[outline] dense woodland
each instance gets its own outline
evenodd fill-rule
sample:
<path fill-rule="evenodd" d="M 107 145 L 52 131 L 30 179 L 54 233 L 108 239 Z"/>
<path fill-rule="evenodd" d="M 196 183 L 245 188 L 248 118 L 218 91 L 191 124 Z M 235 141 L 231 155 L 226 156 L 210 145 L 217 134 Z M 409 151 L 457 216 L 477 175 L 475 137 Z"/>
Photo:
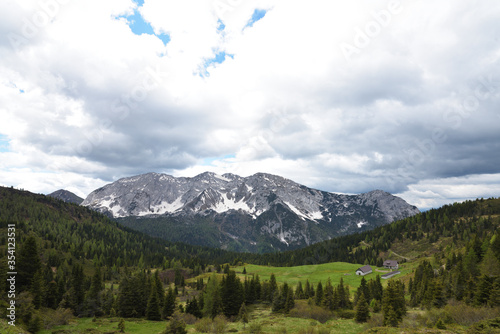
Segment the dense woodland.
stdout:
<path fill-rule="evenodd" d="M 228 319 L 245 321 L 247 306 L 258 303 L 269 305 L 273 311 L 299 317 L 306 313 L 312 318 L 324 320 L 334 317 L 353 318 L 360 322 L 368 321 L 371 315 L 381 314 L 385 326 L 397 326 L 405 316 L 407 308 L 442 309 L 448 304 L 461 303 L 470 307 L 498 308 L 500 304 L 500 237 L 497 231 L 500 221 L 500 199 L 479 200 L 445 206 L 367 232 L 337 238 L 296 251 L 258 255 L 237 253 L 164 241 L 125 228 L 104 216 L 85 208 L 48 197 L 8 188 L 0 188 L 0 272 L 1 308 L 4 313 L 8 305 L 6 276 L 8 271 L 7 225 L 15 223 L 16 243 L 16 322 L 32 332 L 64 322 L 70 317 L 104 317 L 145 318 L 151 320 L 171 319 L 172 326 L 183 326 L 176 320 L 179 313 L 213 321 L 223 315 Z M 329 280 L 313 286 L 307 280 L 294 287 L 284 284 L 278 285 L 274 276 L 263 282 L 256 274 L 242 281 L 230 267 L 236 263 L 250 263 L 277 266 L 290 266 L 340 261 L 361 264 L 380 265 L 389 249 L 398 246 L 416 247 L 423 244 L 426 250 L 414 259 L 418 264 L 410 280 L 406 282 L 392 278 L 383 289 L 379 278 L 362 281 L 354 294 L 342 281 L 335 287 Z M 212 272 L 207 279 L 193 279 L 206 272 Z"/>

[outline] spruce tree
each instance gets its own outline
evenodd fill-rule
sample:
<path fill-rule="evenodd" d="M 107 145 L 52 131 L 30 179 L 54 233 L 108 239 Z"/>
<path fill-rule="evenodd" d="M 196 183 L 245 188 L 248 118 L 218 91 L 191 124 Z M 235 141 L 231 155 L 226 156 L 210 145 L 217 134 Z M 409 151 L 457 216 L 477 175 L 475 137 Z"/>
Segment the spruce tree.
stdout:
<path fill-rule="evenodd" d="M 146 310 L 146 318 L 149 320 L 156 321 L 161 321 L 160 304 L 158 298 L 157 289 L 156 285 L 152 283 L 152 286 L 151 291 Z"/>
<path fill-rule="evenodd" d="M 356 311 L 355 320 L 360 323 L 365 322 L 369 319 L 369 307 L 366 299 L 364 293 L 360 293 L 359 298 L 358 298 L 355 310 Z"/>
<path fill-rule="evenodd" d="M 212 318 L 212 319 L 222 312 L 222 307 L 221 290 L 219 282 L 218 282 L 216 274 L 213 274 L 210 278 L 207 284 L 206 290 L 204 296 L 204 302 L 203 315 Z"/>
<path fill-rule="evenodd" d="M 175 308 L 176 307 L 175 302 L 176 298 L 175 293 L 171 287 L 169 287 L 167 294 L 165 298 L 165 302 L 162 311 L 162 316 L 164 319 L 168 319 L 174 314 Z"/>
<path fill-rule="evenodd" d="M 235 272 L 231 270 L 227 275 L 223 281 L 221 288 L 221 295 L 223 311 L 224 315 L 229 318 L 238 314 L 239 309 L 244 301 L 244 292 L 243 287 L 239 278 L 237 277 Z"/>
<path fill-rule="evenodd" d="M 244 330 L 246 325 L 249 321 L 248 314 L 245 304 L 245 303 L 242 303 L 241 307 L 240 307 L 238 315 L 238 319 L 244 324 Z"/>
<path fill-rule="evenodd" d="M 295 291 L 295 295 L 294 298 L 299 300 L 304 299 L 305 299 L 304 291 L 302 285 L 301 281 L 299 281 L 297 287 Z"/>
<path fill-rule="evenodd" d="M 35 307 L 35 309 L 39 309 L 44 303 L 45 299 L 45 283 L 40 269 L 39 271 L 37 271 L 33 277 L 31 282 L 31 286 L 30 290 L 33 296 L 33 304 Z"/>
<path fill-rule="evenodd" d="M 33 277 L 37 271 L 41 270 L 42 266 L 39 254 L 36 240 L 34 236 L 30 235 L 22 244 L 17 257 L 16 268 L 17 272 L 16 281 L 16 290 L 20 292 L 24 291 L 29 289 Z"/>
<path fill-rule="evenodd" d="M 321 282 L 322 281 L 318 282 L 315 295 L 315 301 L 316 305 L 320 306 L 322 305 L 323 297 L 323 288 Z"/>

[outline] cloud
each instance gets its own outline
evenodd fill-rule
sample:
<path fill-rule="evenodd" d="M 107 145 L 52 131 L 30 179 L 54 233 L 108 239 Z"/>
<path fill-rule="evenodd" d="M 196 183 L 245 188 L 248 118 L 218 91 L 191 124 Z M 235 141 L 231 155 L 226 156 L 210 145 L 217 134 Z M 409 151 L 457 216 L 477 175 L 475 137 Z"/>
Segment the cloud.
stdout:
<path fill-rule="evenodd" d="M 500 163 L 499 101 L 500 97 L 500 36 L 496 30 L 500 7 L 494 0 L 473 4 L 466 1 L 443 1 L 430 6 L 418 1 L 403 2 L 383 1 L 338 3 L 329 1 L 242 1 L 238 0 L 174 1 L 147 0 L 140 4 L 129 0 L 97 1 L 54 1 L 46 2 L 0 3 L 0 158 L 1 164 L 0 183 L 46 193 L 69 186 L 85 195 L 99 185 L 124 176 L 153 171 L 187 175 L 209 170 L 247 175 L 260 171 L 278 174 L 322 190 L 354 194 L 380 188 L 397 194 L 423 207 L 495 192 Z M 141 34 L 130 22 L 139 18 L 153 31 Z M 464 183 L 458 197 L 446 189 L 459 189 L 450 180 Z M 492 185 L 478 181 L 477 176 L 491 176 Z M 170 36 L 167 44 L 158 37 Z"/>

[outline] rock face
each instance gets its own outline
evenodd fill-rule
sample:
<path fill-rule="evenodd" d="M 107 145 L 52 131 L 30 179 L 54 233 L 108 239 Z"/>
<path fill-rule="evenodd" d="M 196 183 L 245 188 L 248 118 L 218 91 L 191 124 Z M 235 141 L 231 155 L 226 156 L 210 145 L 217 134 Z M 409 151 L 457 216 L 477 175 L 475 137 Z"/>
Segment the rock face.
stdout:
<path fill-rule="evenodd" d="M 66 190 L 61 189 L 46 195 L 48 196 L 59 199 L 63 201 L 68 203 L 72 203 L 80 205 L 84 200 L 84 199 L 71 192 Z"/>
<path fill-rule="evenodd" d="M 301 247 L 337 236 L 369 229 L 416 214 L 419 210 L 402 199 L 380 190 L 358 195 L 342 195 L 309 188 L 282 177 L 263 173 L 258 173 L 248 177 L 242 177 L 232 174 L 219 175 L 207 172 L 191 178 L 175 177 L 164 174 L 151 173 L 121 179 L 96 190 L 89 194 L 82 204 L 124 222 L 131 227 L 155 235 L 154 228 L 148 227 L 154 221 L 157 226 L 157 234 L 164 237 L 175 236 L 180 241 L 190 242 L 188 237 L 171 230 L 167 235 L 162 235 L 163 225 L 176 221 L 170 227 L 182 228 L 196 221 L 206 225 L 199 230 L 206 233 L 207 229 L 215 233 L 216 244 L 208 245 L 237 250 L 263 251 L 291 249 Z M 193 234 L 193 225 L 188 233 Z"/>

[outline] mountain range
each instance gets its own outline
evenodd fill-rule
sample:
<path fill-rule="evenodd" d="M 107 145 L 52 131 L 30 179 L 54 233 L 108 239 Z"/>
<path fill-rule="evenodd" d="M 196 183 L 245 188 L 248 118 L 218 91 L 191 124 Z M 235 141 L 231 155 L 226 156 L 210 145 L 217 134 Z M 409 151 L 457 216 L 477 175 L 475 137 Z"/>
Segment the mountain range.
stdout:
<path fill-rule="evenodd" d="M 230 174 L 219 175 L 211 172 L 206 172 L 193 177 L 174 177 L 166 174 L 152 173 L 123 178 L 98 189 L 89 194 L 82 204 L 106 215 L 131 228 L 173 241 L 178 241 L 238 251 L 265 252 L 300 248 L 324 240 L 369 229 L 417 214 L 419 210 L 402 199 L 380 190 L 357 195 L 344 195 L 313 189 L 276 175 L 259 173 L 246 177 Z"/>

